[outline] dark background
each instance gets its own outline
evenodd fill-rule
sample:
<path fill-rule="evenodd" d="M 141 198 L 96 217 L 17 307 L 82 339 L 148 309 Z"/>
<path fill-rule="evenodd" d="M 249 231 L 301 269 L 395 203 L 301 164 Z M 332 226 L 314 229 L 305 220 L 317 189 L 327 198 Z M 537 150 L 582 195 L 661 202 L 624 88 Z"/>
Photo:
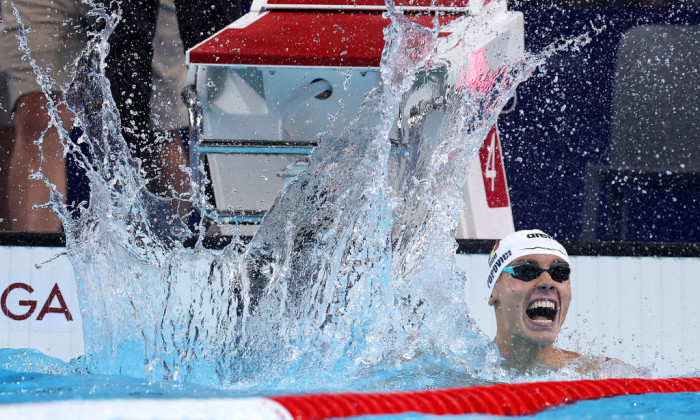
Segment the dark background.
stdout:
<path fill-rule="evenodd" d="M 606 28 L 579 51 L 568 51 L 556 54 L 530 79 L 518 88 L 517 110 L 498 118 L 516 229 L 539 228 L 563 240 L 609 240 L 683 242 L 700 242 L 700 184 L 697 172 L 687 171 L 681 174 L 634 172 L 627 178 L 614 172 L 589 194 L 598 206 L 594 213 L 584 214 L 586 179 L 591 177 L 589 167 L 611 167 L 610 155 L 616 56 L 622 35 L 635 26 L 675 24 L 695 25 L 699 23 L 696 1 L 633 1 L 521 1 L 509 1 L 509 9 L 523 11 L 525 19 L 525 42 L 527 52 L 538 53 L 555 41 L 569 39 L 590 30 L 592 25 Z M 684 134 L 693 133 L 684 141 L 697 159 L 700 139 L 695 135 L 700 114 L 696 103 L 691 109 L 682 109 L 690 126 Z M 695 83 L 688 86 L 697 103 L 700 78 L 696 67 L 691 78 Z M 611 228 L 609 222 L 614 219 L 620 223 Z M 619 205 L 610 202 L 612 197 L 617 197 Z M 640 121 L 643 128 L 648 122 Z"/>

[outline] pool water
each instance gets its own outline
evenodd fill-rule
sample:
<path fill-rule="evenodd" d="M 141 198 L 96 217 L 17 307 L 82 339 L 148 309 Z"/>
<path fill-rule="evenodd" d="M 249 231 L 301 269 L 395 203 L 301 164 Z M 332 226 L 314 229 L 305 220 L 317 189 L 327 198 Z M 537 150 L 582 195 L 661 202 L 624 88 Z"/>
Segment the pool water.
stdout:
<path fill-rule="evenodd" d="M 289 392 L 279 391 L 252 391 L 233 387 L 212 387 L 195 384 L 166 381 L 150 381 L 118 375 L 70 373 L 69 370 L 79 371 L 80 367 L 78 361 L 70 365 L 39 355 L 3 350 L 0 355 L 4 362 L 0 365 L 5 368 L 9 359 L 23 357 L 26 363 L 30 358 L 35 370 L 55 373 L 20 372 L 0 369 L 0 411 L 3 405 L 21 403 L 26 404 L 62 401 L 73 401 L 77 410 L 85 400 L 102 402 L 104 407 L 113 407 L 108 401 L 113 401 L 118 406 L 124 406 L 124 401 L 136 401 L 147 406 L 149 400 L 167 400 L 200 399 L 203 405 L 202 414 L 215 412 L 216 404 L 205 400 L 237 399 L 248 397 L 280 395 Z M 698 418 L 700 414 L 700 393 L 685 393 L 631 395 L 576 402 L 572 404 L 557 406 L 531 416 L 522 416 L 523 418 L 544 419 L 634 419 Z M 391 415 L 352 417 L 356 419 L 373 420 L 407 419 L 434 420 L 496 418 L 503 417 L 477 414 L 446 416 L 427 415 L 412 413 Z M 342 387 L 336 388 L 327 386 L 323 388 L 305 389 L 305 393 L 348 391 Z M 487 385 L 486 381 L 476 381 L 463 378 L 464 382 L 460 386 Z M 125 414 L 125 418 L 133 418 L 137 413 Z M 404 389 L 412 387 L 402 383 Z M 360 391 L 359 385 L 355 390 Z"/>
<path fill-rule="evenodd" d="M 652 394 L 622 396 L 593 401 L 583 401 L 570 405 L 548 410 L 536 416 L 530 416 L 540 419 L 571 418 L 624 418 L 651 419 L 686 418 L 698 418 L 700 414 L 700 393 L 682 393 L 660 394 Z"/>
<path fill-rule="evenodd" d="M 108 374 L 91 372 L 90 363 L 82 356 L 67 363 L 32 350 L 0 349 L 0 403 L 25 402 L 41 402 L 57 400 L 135 398 L 143 397 L 162 398 L 225 398 L 250 396 L 329 392 L 373 392 L 413 389 L 431 389 L 485 385 L 493 382 L 473 377 L 469 370 L 455 370 L 448 361 L 437 363 L 431 359 L 419 359 L 398 367 L 385 366 L 380 369 L 369 368 L 360 375 L 354 377 L 350 371 L 343 377 L 337 377 L 335 381 L 329 380 L 327 375 L 305 375 L 291 376 L 284 381 L 269 382 L 264 385 L 242 381 L 219 385 L 203 384 L 192 381 L 149 380 L 118 373 Z"/>

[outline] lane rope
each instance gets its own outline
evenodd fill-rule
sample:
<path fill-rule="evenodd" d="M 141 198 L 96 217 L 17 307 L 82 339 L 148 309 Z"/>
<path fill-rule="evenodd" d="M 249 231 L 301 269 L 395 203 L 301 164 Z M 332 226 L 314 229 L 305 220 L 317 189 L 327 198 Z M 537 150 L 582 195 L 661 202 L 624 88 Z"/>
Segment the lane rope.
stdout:
<path fill-rule="evenodd" d="M 617 396 L 656 393 L 700 392 L 700 378 L 671 378 L 667 379 L 618 379 L 502 384 L 453 389 L 380 393 L 350 393 L 238 398 L 170 399 L 138 398 L 126 399 L 65 400 L 30 403 L 18 403 L 0 404 L 0 419 L 39 419 L 104 420 L 118 418 L 143 419 L 160 419 L 223 418 L 237 420 L 315 420 L 373 415 L 416 413 L 441 415 L 480 414 L 514 416 L 535 414 L 548 408 L 581 401 Z"/>
<path fill-rule="evenodd" d="M 501 384 L 464 388 L 422 391 L 382 393 L 347 393 L 268 397 L 285 407 L 293 419 L 304 420 L 350 417 L 354 416 L 392 414 L 411 412 L 440 415 L 479 414 L 514 416 L 534 414 L 551 407 L 582 401 L 616 396 L 655 393 L 700 392 L 700 378 L 634 379 L 617 379 L 541 382 L 510 384 Z"/>

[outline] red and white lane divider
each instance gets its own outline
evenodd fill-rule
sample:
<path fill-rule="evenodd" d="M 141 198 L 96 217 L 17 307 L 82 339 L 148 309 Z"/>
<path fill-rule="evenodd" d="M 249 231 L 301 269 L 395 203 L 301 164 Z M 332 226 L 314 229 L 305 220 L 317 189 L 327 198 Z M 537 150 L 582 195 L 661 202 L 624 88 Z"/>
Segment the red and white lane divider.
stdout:
<path fill-rule="evenodd" d="M 385 393 L 344 393 L 233 399 L 176 399 L 84 400 L 74 400 L 37 403 L 24 403 L 0 405 L 0 419 L 51 418 L 91 419 L 116 418 L 136 419 L 211 418 L 277 420 L 338 418 L 368 415 L 397 414 L 411 412 L 430 414 L 459 414 L 524 415 L 533 414 L 554 406 L 582 401 L 616 396 L 655 393 L 700 392 L 700 378 L 671 378 L 667 379 L 617 379 L 507 384 L 443 390 Z"/>
<path fill-rule="evenodd" d="M 588 400 L 616 396 L 651 393 L 700 392 L 700 378 L 673 378 L 669 379 L 618 379 L 502 384 L 466 388 L 426 391 L 365 394 L 359 393 L 311 395 L 275 397 L 271 398 L 285 407 L 293 419 L 319 419 L 412 412 L 428 414 L 451 415 L 476 413 L 495 415 L 524 415 L 533 414 L 554 406 L 573 403 L 582 400 Z"/>

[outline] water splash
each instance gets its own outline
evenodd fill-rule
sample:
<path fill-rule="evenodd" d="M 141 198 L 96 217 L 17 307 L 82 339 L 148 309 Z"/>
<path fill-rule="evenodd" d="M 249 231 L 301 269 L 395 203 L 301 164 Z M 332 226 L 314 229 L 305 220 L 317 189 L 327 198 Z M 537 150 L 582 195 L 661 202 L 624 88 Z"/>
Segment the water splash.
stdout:
<path fill-rule="evenodd" d="M 78 142 L 90 149 L 87 155 L 68 141 L 68 132 L 60 126 L 55 104 L 49 103 L 53 123 L 89 177 L 91 200 L 72 213 L 54 192 L 51 203 L 64 222 L 69 256 L 74 265 L 79 286 L 88 370 L 98 373 L 116 373 L 151 379 L 169 379 L 253 389 L 303 389 L 333 383 L 341 389 L 387 389 L 463 385 L 472 378 L 491 378 L 504 374 L 496 368 L 497 350 L 475 326 L 463 304 L 465 278 L 456 270 L 454 232 L 463 203 L 461 193 L 469 163 L 516 86 L 542 62 L 542 56 L 531 56 L 492 70 L 466 49 L 463 37 L 485 17 L 462 18 L 465 29 L 439 39 L 437 31 L 412 23 L 389 5 L 390 26 L 386 30 L 380 85 L 370 93 L 351 126 L 329 133 L 310 157 L 308 168 L 279 195 L 253 239 L 247 246 L 237 239 L 221 253 L 204 249 L 201 240 L 190 250 L 181 245 L 187 231 L 178 219 L 167 212 L 167 201 L 148 193 L 138 162 L 129 155 L 104 69 L 109 35 L 119 20 L 96 6 L 91 14 L 104 24 L 78 59 L 74 80 L 65 92 L 65 101 L 83 132 Z M 415 104 L 418 114 L 404 115 L 413 93 L 432 88 L 439 94 Z M 447 83 L 444 75 L 452 69 L 470 69 L 457 83 Z M 201 189 L 193 185 L 194 203 L 202 199 Z M 35 66 L 44 90 L 52 88 Z"/>

